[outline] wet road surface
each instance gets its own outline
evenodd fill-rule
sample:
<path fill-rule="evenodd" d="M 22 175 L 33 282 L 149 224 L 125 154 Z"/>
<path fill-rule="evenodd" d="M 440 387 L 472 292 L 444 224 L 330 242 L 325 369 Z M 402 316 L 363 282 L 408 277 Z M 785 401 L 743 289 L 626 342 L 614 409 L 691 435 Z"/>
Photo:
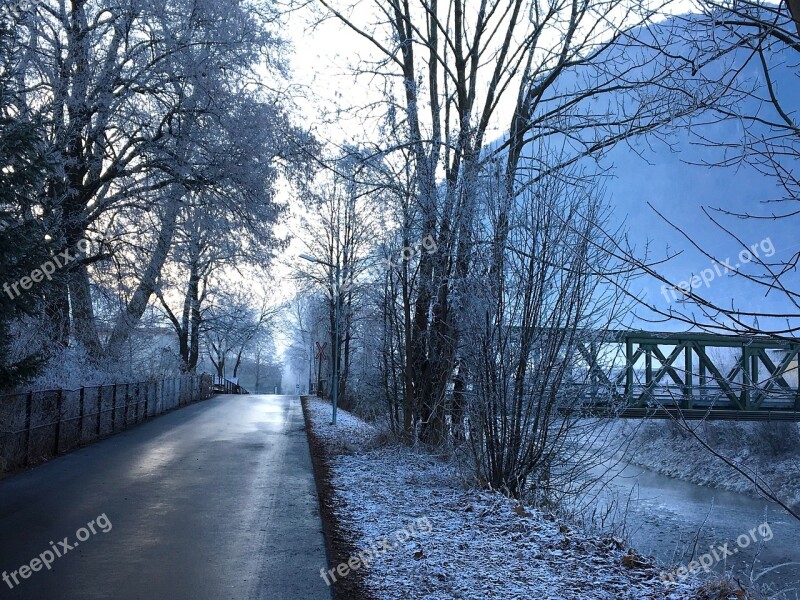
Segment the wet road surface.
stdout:
<path fill-rule="evenodd" d="M 59 458 L 30 471 L 0 481 L 0 571 L 7 580 L 0 581 L 0 598 L 61 599 L 143 599 L 330 600 L 330 593 L 318 573 L 326 563 L 321 523 L 301 407 L 296 396 L 219 396 L 160 417 L 131 430 Z"/>

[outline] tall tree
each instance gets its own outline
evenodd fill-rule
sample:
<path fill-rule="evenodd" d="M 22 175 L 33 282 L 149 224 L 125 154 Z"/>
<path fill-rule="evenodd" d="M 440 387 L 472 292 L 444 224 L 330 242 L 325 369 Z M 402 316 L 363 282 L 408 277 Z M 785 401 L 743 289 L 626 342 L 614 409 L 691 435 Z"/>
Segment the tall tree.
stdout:
<path fill-rule="evenodd" d="M 423 439 L 436 443 L 444 438 L 447 391 L 456 365 L 464 327 L 459 316 L 476 247 L 474 232 L 480 218 L 477 179 L 486 164 L 499 158 L 506 164 L 501 174 L 504 184 L 506 205 L 510 206 L 524 189 L 584 157 L 597 155 L 619 141 L 656 127 L 694 110 L 674 80 L 674 70 L 687 67 L 684 61 L 656 60 L 631 33 L 658 16 L 664 5 L 605 0 L 578 2 L 559 0 L 543 4 L 522 0 L 466 2 L 430 0 L 360 3 L 358 12 L 345 2 L 318 0 L 324 11 L 374 47 L 375 59 L 362 61 L 361 69 L 371 77 L 384 76 L 388 93 L 384 129 L 390 145 L 380 151 L 403 158 L 406 149 L 412 164 L 414 230 L 403 237 L 418 239 L 432 236 L 439 251 L 422 255 L 409 297 L 408 335 L 396 338 L 402 343 L 408 407 L 412 410 L 405 418 L 406 432 L 417 424 Z M 508 217 L 500 206 L 499 223 L 489 244 L 495 273 L 504 272 Z M 565 153 L 539 153 L 550 139 L 570 149 Z M 535 167 L 520 174 L 520 164 L 530 146 Z M 536 156 L 558 157 L 557 162 L 536 164 Z M 503 288 L 494 291 L 495 305 L 501 308 Z M 491 137 L 497 129 L 508 132 L 498 140 Z"/>
<path fill-rule="evenodd" d="M 206 320 L 206 349 L 219 377 L 237 377 L 245 354 L 254 346 L 260 336 L 271 328 L 278 309 L 269 306 L 266 297 L 260 307 L 254 308 L 248 295 L 243 293 L 225 293 L 216 299 L 215 305 L 210 308 Z"/>
<path fill-rule="evenodd" d="M 302 280 L 315 283 L 315 291 L 324 290 L 328 315 L 330 372 L 334 373 L 333 360 L 337 362 L 335 371 L 338 375 L 338 393 L 344 407 L 348 406 L 348 381 L 355 342 L 354 337 L 356 323 L 363 308 L 365 288 L 368 284 L 369 270 L 375 264 L 374 249 L 376 235 L 382 228 L 380 190 L 374 183 L 375 167 L 379 160 L 369 156 L 361 149 L 349 148 L 344 155 L 331 162 L 333 168 L 319 173 L 317 178 L 305 188 L 303 195 L 305 214 L 302 218 L 309 253 L 327 264 L 298 264 L 298 275 Z"/>
<path fill-rule="evenodd" d="M 67 3 L 46 0 L 32 5 L 19 30 L 25 50 L 24 103 L 44 116 L 51 154 L 57 164 L 40 197 L 46 229 L 61 248 L 73 248 L 83 237 L 99 237 L 113 219 L 132 235 L 74 264 L 48 311 L 62 324 L 56 340 L 65 346 L 71 337 L 85 346 L 92 355 L 116 357 L 150 302 L 171 247 L 179 213 L 190 194 L 204 193 L 229 203 L 231 210 L 243 212 L 258 193 L 258 206 L 271 201 L 267 191 L 275 177 L 269 160 L 275 153 L 257 154 L 265 145 L 256 137 L 256 129 L 283 125 L 282 110 L 261 85 L 256 71 L 262 64 L 281 65 L 273 50 L 281 46 L 268 22 L 275 16 L 261 6 L 230 1 L 184 0 L 127 0 L 110 6 L 95 0 L 76 0 Z M 107 341 L 98 335 L 91 277 L 97 262 L 123 252 L 134 252 L 136 265 L 120 275 L 124 282 Z M 119 257 L 118 263 L 134 262 L 130 254 Z M 140 238 L 148 241 L 147 248 L 135 247 Z M 150 229 L 136 229 L 138 223 L 148 224 Z M 259 222 L 261 228 L 274 221 Z"/>

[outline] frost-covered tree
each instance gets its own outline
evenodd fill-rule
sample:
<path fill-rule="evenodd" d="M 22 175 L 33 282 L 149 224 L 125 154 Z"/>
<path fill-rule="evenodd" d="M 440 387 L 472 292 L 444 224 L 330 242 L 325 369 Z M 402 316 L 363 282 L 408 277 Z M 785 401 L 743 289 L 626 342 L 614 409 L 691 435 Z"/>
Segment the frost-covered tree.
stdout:
<path fill-rule="evenodd" d="M 334 168 L 320 172 L 315 180 L 304 187 L 301 221 L 307 253 L 327 264 L 303 262 L 297 265 L 297 275 L 304 284 L 313 284 L 307 293 L 324 298 L 327 310 L 328 343 L 331 374 L 335 359 L 338 378 L 339 394 L 344 407 L 350 406 L 348 381 L 351 371 L 352 359 L 360 340 L 356 332 L 359 321 L 363 315 L 365 294 L 372 281 L 377 264 L 375 252 L 386 220 L 381 213 L 384 204 L 380 186 L 374 184 L 380 172 L 375 170 L 380 161 L 365 155 L 363 149 L 349 148 L 344 155 L 333 161 Z M 335 322 L 339 303 L 339 324 Z"/>
<path fill-rule="evenodd" d="M 24 54 L 23 102 L 44 119 L 50 153 L 56 166 L 38 198 L 45 228 L 60 248 L 71 248 L 86 236 L 98 240 L 98 251 L 75 264 L 49 303 L 48 311 L 60 325 L 55 340 L 64 345 L 75 339 L 94 356 L 118 357 L 151 300 L 171 250 L 180 213 L 190 198 L 200 196 L 211 200 L 256 232 L 268 232 L 277 215 L 270 192 L 276 177 L 276 159 L 286 152 L 289 135 L 279 139 L 277 132 L 287 133 L 287 119 L 279 101 L 262 77 L 281 72 L 281 42 L 274 34 L 274 14 L 264 3 L 242 3 L 231 0 L 127 0 L 111 5 L 96 0 L 44 1 L 32 4 L 18 30 Z M 97 317 L 105 318 L 108 334 L 102 337 L 97 328 Z M 98 292 L 106 291 L 101 315 L 97 315 Z"/>
<path fill-rule="evenodd" d="M 259 305 L 254 307 L 253 295 L 242 291 L 225 292 L 216 297 L 205 318 L 205 344 L 208 355 L 219 377 L 238 377 L 245 355 L 251 350 L 255 349 L 262 337 L 271 329 L 277 310 L 269 305 L 265 297 Z"/>
<path fill-rule="evenodd" d="M 325 16 L 335 18 L 358 39 L 366 40 L 375 53 L 362 56 L 355 69 L 385 86 L 385 106 L 378 152 L 410 166 L 408 178 L 397 168 L 398 178 L 409 183 L 395 188 L 410 208 L 402 237 L 413 242 L 432 236 L 438 251 L 421 254 L 418 267 L 393 288 L 402 296 L 400 330 L 393 340 L 403 346 L 396 353 L 404 409 L 404 429 L 410 436 L 416 428 L 424 440 L 437 443 L 445 439 L 449 393 L 466 327 L 462 307 L 471 290 L 465 287 L 477 251 L 491 254 L 497 286 L 488 317 L 502 326 L 503 271 L 514 268 L 505 261 L 510 232 L 507 225 L 516 199 L 545 178 L 585 158 L 596 157 L 616 143 L 692 112 L 703 96 L 688 101 L 673 73 L 686 64 L 658 60 L 634 34 L 664 13 L 666 2 L 645 3 L 610 0 L 532 2 L 524 0 L 466 2 L 459 0 L 413 2 L 394 0 L 354 4 L 346 0 L 317 0 Z M 478 194 L 480 174 L 494 161 L 500 161 L 503 194 L 491 240 L 475 238 L 484 215 Z M 541 152 L 551 144 L 568 150 L 562 153 Z M 537 162 L 540 157 L 557 158 L 554 162 Z"/>

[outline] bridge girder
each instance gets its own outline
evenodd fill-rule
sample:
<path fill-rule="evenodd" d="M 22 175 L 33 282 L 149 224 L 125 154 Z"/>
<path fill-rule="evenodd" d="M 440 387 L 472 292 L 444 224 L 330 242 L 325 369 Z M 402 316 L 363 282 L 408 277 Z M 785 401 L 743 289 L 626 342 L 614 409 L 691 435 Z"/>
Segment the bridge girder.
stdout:
<path fill-rule="evenodd" d="M 614 404 L 626 409 L 673 408 L 689 411 L 701 410 L 710 415 L 726 413 L 753 414 L 759 412 L 772 413 L 784 411 L 800 414 L 800 389 L 798 373 L 798 359 L 800 352 L 800 341 L 782 340 L 758 336 L 739 336 L 691 332 L 683 333 L 616 330 L 596 335 L 579 335 L 578 352 L 588 366 L 591 381 L 610 389 Z M 621 367 L 604 370 L 599 363 L 599 356 L 615 345 L 624 359 Z M 713 357 L 712 349 L 722 349 L 735 355 L 735 364 L 730 368 L 718 357 Z M 779 354 L 778 358 L 769 357 L 770 352 Z M 667 378 L 673 385 L 661 383 Z"/>

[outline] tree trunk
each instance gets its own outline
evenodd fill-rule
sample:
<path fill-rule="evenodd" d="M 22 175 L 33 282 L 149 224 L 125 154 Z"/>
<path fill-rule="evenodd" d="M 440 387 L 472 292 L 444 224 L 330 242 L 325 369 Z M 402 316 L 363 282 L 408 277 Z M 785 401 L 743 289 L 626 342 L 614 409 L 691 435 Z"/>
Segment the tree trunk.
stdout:
<path fill-rule="evenodd" d="M 84 347 L 90 358 L 97 359 L 102 355 L 102 345 L 95 324 L 88 272 L 86 266 L 79 266 L 70 273 L 69 289 L 72 309 L 73 329 L 75 340 Z"/>
<path fill-rule="evenodd" d="M 800 0 L 787 0 L 788 7 L 797 27 L 798 33 L 800 36 Z"/>
<path fill-rule="evenodd" d="M 118 317 L 106 348 L 106 356 L 117 359 L 121 356 L 123 348 L 145 311 L 153 293 L 159 276 L 168 256 L 174 234 L 176 221 L 180 206 L 180 200 L 176 198 L 169 200 L 162 218 L 157 243 L 146 269 L 133 295 L 125 308 Z"/>

